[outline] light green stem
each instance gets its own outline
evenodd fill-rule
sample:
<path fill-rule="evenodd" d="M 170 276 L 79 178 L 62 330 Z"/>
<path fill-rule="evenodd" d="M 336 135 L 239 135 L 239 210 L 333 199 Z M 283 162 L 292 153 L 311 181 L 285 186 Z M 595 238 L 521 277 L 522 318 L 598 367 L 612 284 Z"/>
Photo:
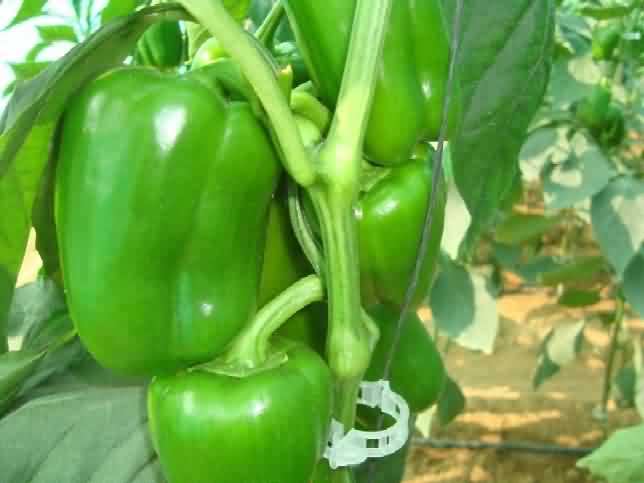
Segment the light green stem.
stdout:
<path fill-rule="evenodd" d="M 359 386 L 371 358 L 373 336 L 361 316 L 358 240 L 353 208 L 358 192 L 363 142 L 375 89 L 377 69 L 393 0 L 358 0 L 353 25 L 345 71 L 335 112 L 327 140 L 319 151 L 318 164 L 319 181 L 308 189 L 319 219 L 324 247 L 324 270 L 329 308 L 329 325 L 327 343 L 327 357 L 335 382 L 334 418 L 348 431 L 355 425 L 355 410 Z M 331 474 L 331 483 L 353 483 L 353 476 L 350 468 L 340 468 Z"/>
<path fill-rule="evenodd" d="M 278 82 L 269 64 L 256 47 L 253 40 L 235 21 L 228 13 L 220 0 L 178 0 L 190 13 L 217 38 L 223 47 L 240 66 L 243 73 L 255 90 L 270 120 L 283 154 L 285 167 L 293 178 L 302 186 L 310 186 L 315 180 L 315 170 L 301 139 L 294 117 L 291 112 L 286 98 L 280 89 Z"/>
<path fill-rule="evenodd" d="M 296 282 L 262 308 L 257 314 L 249 326 L 236 337 L 229 352 L 228 362 L 235 361 L 247 369 L 253 369 L 262 365 L 269 358 L 269 339 L 277 329 L 299 311 L 311 303 L 323 300 L 324 292 L 320 278 L 315 275 L 310 275 Z"/>
<path fill-rule="evenodd" d="M 284 14 L 284 8 L 280 0 L 274 4 L 269 13 L 255 33 L 256 38 L 266 47 L 272 42 L 275 32 Z"/>

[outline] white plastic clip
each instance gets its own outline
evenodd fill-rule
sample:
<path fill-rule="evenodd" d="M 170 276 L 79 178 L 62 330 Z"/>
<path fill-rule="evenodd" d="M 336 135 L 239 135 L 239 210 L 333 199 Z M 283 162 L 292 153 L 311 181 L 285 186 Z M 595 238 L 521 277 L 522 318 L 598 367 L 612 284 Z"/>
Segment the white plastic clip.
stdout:
<path fill-rule="evenodd" d="M 397 451 L 406 443 L 409 433 L 409 407 L 403 398 L 391 390 L 388 381 L 381 380 L 376 382 L 361 382 L 358 403 L 371 407 L 379 407 L 383 413 L 390 415 L 395 419 L 395 424 L 381 431 L 364 431 L 352 429 L 345 435 L 343 425 L 335 420 L 332 420 L 329 440 L 324 456 L 333 470 L 340 467 L 360 464 L 368 458 L 377 458 L 389 455 Z"/>

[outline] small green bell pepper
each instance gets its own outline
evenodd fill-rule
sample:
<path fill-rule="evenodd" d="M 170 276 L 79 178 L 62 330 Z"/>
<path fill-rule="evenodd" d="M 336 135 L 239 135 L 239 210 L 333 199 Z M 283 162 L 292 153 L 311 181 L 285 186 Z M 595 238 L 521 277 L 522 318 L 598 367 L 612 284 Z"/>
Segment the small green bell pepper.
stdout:
<path fill-rule="evenodd" d="M 220 63 L 179 76 L 162 74 L 148 68 L 119 68 L 98 78 L 73 99 L 64 117 L 57 173 L 56 220 L 65 288 L 72 319 L 84 344 L 100 363 L 121 373 L 154 374 L 169 372 L 211 359 L 218 354 L 256 312 L 269 205 L 282 169 L 268 134 L 247 102 L 230 100 L 216 81 Z"/>
<path fill-rule="evenodd" d="M 153 443 L 159 455 L 163 470 L 170 483 L 305 483 L 309 481 L 326 446 L 331 415 L 332 386 L 330 372 L 321 358 L 302 344 L 279 339 L 273 345 L 276 352 L 286 353 L 284 361 L 276 365 L 270 364 L 243 377 L 237 377 L 198 368 L 172 376 L 155 377 L 149 388 L 148 405 L 149 425 Z"/>
<path fill-rule="evenodd" d="M 427 409 L 437 402 L 442 392 L 446 382 L 446 371 L 440 354 L 432 338 L 415 312 L 410 312 L 404 320 L 397 348 L 393 355 L 389 375 L 392 390 L 401 395 L 407 402 L 412 413 L 418 413 Z M 380 330 L 380 338 L 374 350 L 370 365 L 365 376 L 365 380 L 370 381 L 382 380 L 390 349 L 394 341 L 399 314 L 397 309 L 381 305 L 368 309 L 368 313 L 377 324 Z"/>

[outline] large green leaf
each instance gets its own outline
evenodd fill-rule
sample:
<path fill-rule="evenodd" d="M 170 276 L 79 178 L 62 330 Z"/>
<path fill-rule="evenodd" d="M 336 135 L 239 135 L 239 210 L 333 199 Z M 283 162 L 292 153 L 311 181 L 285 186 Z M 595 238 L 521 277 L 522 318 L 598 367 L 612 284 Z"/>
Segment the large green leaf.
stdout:
<path fill-rule="evenodd" d="M 144 0 L 108 0 L 106 6 L 101 12 L 101 23 L 104 24 L 116 18 L 131 14 L 140 5 L 144 3 Z"/>
<path fill-rule="evenodd" d="M 437 404 L 437 414 L 439 422 L 442 426 L 445 426 L 452 422 L 455 418 L 465 410 L 466 404 L 466 398 L 461 388 L 456 381 L 449 376 L 448 375 L 445 387 Z"/>
<path fill-rule="evenodd" d="M 630 262 L 644 242 L 644 219 L 642 215 L 644 211 L 644 182 L 629 176 L 620 176 L 612 180 L 600 193 L 593 197 L 591 208 L 591 215 L 593 231 L 602 251 L 617 273 L 621 277 Z"/>
<path fill-rule="evenodd" d="M 33 400 L 0 421 L 0 439 L 3 449 L 0 453 L 0 466 L 4 480 L 13 483 L 164 483 L 148 434 L 145 401 L 145 390 L 141 388 L 93 388 L 83 391 L 65 392 Z"/>
<path fill-rule="evenodd" d="M 604 479 L 609 483 L 641 483 L 644 479 L 644 424 L 617 431 L 597 450 L 577 462 L 578 467 L 587 469 L 594 475 Z"/>
<path fill-rule="evenodd" d="M 46 42 L 67 41 L 76 43 L 78 39 L 73 27 L 69 25 L 43 25 L 37 27 L 40 36 L 43 41 Z"/>
<path fill-rule="evenodd" d="M 9 312 L 9 335 L 14 337 L 19 336 L 25 336 L 32 327 L 42 323 L 42 321 L 50 319 L 54 315 L 66 310 L 65 298 L 62 290 L 55 282 L 49 279 L 40 278 L 35 281 L 16 288 Z"/>
<path fill-rule="evenodd" d="M 537 240 L 557 226 L 561 221 L 559 217 L 548 217 L 536 214 L 531 214 L 511 213 L 496 227 L 495 238 L 497 242 L 507 245 L 515 245 Z"/>
<path fill-rule="evenodd" d="M 44 5 L 47 3 L 47 0 L 21 0 L 21 5 L 18 11 L 13 19 L 6 28 L 10 28 L 22 22 L 34 17 L 41 15 L 43 10 Z"/>
<path fill-rule="evenodd" d="M 631 260 L 624 273 L 623 280 L 623 291 L 627 300 L 633 308 L 638 312 L 640 316 L 644 317 L 644 243 L 635 257 Z"/>
<path fill-rule="evenodd" d="M 584 321 L 571 322 L 569 321 L 552 329 L 547 335 L 541 345 L 536 369 L 533 378 L 533 387 L 537 388 L 547 379 L 551 377 L 559 371 L 561 367 L 570 364 L 578 355 L 581 350 L 583 339 L 585 325 Z"/>
<path fill-rule="evenodd" d="M 602 152 L 596 148 L 590 148 L 579 155 L 573 154 L 565 161 L 559 164 L 547 163 L 542 173 L 544 196 L 548 208 L 555 209 L 568 208 L 591 197 L 603 189 L 616 173 L 611 165 Z"/>
<path fill-rule="evenodd" d="M 69 98 L 86 82 L 119 63 L 130 53 L 138 38 L 148 25 L 161 20 L 187 18 L 187 13 L 176 5 L 164 5 L 144 10 L 108 24 L 73 49 L 60 60 L 52 64 L 31 80 L 18 85 L 0 120 L 0 225 L 0 352 L 2 352 L 6 333 L 6 317 L 31 224 L 31 212 L 50 150 L 50 144 L 56 123 Z"/>
<path fill-rule="evenodd" d="M 464 32 L 459 57 L 459 78 L 463 94 L 463 110 L 459 128 L 451 143 L 455 181 L 472 216 L 472 221 L 464 252 L 469 252 L 480 231 L 492 222 L 500 202 L 507 198 L 518 170 L 518 155 L 529 124 L 541 102 L 547 83 L 551 64 L 554 24 L 554 2 L 550 0 L 469 0 L 464 3 L 462 31 Z"/>
<path fill-rule="evenodd" d="M 580 13 L 585 16 L 594 18 L 598 20 L 604 20 L 614 18 L 620 18 L 628 15 L 637 7 L 638 1 L 636 0 L 632 0 L 631 5 L 627 6 L 620 5 L 606 6 L 586 6 L 580 9 Z"/>
<path fill-rule="evenodd" d="M 432 311 L 437 326 L 453 340 L 466 348 L 491 353 L 497 333 L 499 321 L 496 301 L 489 288 L 489 280 L 481 274 L 473 272 L 445 257 L 441 263 L 441 271 L 432 289 L 430 299 Z"/>

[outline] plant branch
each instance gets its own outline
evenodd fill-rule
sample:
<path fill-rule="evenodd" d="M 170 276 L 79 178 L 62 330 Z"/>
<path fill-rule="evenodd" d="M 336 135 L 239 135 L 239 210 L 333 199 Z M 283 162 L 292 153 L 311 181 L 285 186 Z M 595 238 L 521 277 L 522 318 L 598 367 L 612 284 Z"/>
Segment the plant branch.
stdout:
<path fill-rule="evenodd" d="M 220 0 L 180 0 L 187 10 L 218 39 L 222 46 L 240 66 L 243 73 L 255 90 L 270 120 L 283 154 L 285 167 L 292 177 L 302 186 L 310 186 L 315 180 L 315 171 L 301 139 L 294 117 L 291 112 L 286 97 L 282 92 L 270 65 L 256 47 L 255 40 L 242 29 L 228 13 Z"/>

